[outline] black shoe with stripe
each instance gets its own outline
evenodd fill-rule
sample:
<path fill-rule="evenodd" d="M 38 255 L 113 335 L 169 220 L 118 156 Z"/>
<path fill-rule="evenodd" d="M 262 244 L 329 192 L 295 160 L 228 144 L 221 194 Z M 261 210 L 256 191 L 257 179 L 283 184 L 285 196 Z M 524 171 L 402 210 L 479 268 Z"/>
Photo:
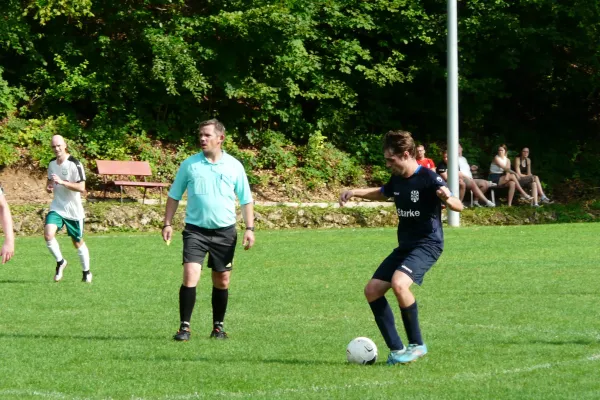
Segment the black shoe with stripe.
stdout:
<path fill-rule="evenodd" d="M 210 338 L 219 339 L 228 339 L 228 335 L 227 334 L 223 329 L 222 327 L 215 327 L 212 331 L 210 335 Z"/>
<path fill-rule="evenodd" d="M 176 341 L 187 341 L 190 339 L 191 333 L 190 329 L 188 325 L 181 325 L 180 329 L 177 332 L 172 338 Z"/>

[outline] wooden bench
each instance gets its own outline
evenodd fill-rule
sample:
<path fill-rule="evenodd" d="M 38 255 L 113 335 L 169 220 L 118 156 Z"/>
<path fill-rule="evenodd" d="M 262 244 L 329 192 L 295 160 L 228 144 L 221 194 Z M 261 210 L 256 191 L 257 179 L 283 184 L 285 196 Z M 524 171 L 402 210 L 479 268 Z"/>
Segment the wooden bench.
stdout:
<path fill-rule="evenodd" d="M 144 188 L 143 204 L 144 205 L 147 188 L 160 188 L 160 204 L 162 204 L 162 188 L 171 186 L 169 183 L 153 182 L 149 182 L 145 181 L 146 177 L 152 176 L 151 168 L 149 163 L 145 161 L 123 161 L 101 160 L 96 160 L 98 174 L 103 176 L 104 180 L 104 197 L 106 197 L 106 191 L 108 186 L 119 186 L 121 195 L 121 203 L 123 203 L 123 186 L 135 186 Z M 144 181 L 126 180 L 108 180 L 109 175 L 117 177 L 126 176 L 143 177 Z"/>

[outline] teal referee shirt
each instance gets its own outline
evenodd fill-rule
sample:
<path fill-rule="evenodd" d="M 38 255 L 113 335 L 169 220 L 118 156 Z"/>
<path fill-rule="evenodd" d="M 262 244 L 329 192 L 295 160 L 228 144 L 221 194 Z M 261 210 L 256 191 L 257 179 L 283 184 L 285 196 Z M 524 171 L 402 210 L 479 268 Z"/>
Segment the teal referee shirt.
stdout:
<path fill-rule="evenodd" d="M 237 196 L 241 205 L 250 204 L 253 200 L 248 181 L 243 165 L 236 159 L 223 151 L 221 159 L 215 163 L 208 161 L 202 152 L 194 155 L 183 161 L 177 173 L 174 181 L 169 191 L 168 196 L 179 202 L 187 189 L 188 195 L 185 222 L 202 228 L 215 229 L 230 226 L 236 224 L 235 200 Z"/>

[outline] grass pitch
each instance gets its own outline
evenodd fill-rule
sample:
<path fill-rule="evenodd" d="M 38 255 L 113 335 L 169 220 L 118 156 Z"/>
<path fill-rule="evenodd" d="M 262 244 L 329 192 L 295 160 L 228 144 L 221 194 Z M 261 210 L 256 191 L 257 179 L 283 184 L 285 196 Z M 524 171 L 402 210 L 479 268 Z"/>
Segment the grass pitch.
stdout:
<path fill-rule="evenodd" d="M 415 287 L 423 333 L 430 354 L 412 365 L 386 367 L 387 350 L 361 291 L 378 264 L 395 246 L 395 229 L 257 231 L 257 246 L 248 252 L 238 249 L 225 325 L 230 341 L 211 341 L 210 275 L 208 269 L 202 278 L 192 322 L 192 341 L 178 344 L 170 339 L 178 326 L 178 290 L 181 280 L 181 240 L 179 234 L 168 248 L 157 235 L 87 236 L 95 282 L 83 284 L 77 255 L 65 235 L 58 238 L 69 266 L 61 283 L 52 282 L 55 264 L 42 238 L 17 238 L 17 256 L 0 270 L 0 399 L 197 399 L 217 397 L 251 399 L 390 399 L 395 398 L 430 399 L 596 399 L 600 397 L 600 224 L 551 225 L 446 229 L 446 250 L 421 287 Z M 373 366 L 348 365 L 345 360 L 345 345 L 356 336 L 368 336 L 378 344 L 380 360 Z M 397 307 L 393 307 L 401 336 L 405 338 Z"/>

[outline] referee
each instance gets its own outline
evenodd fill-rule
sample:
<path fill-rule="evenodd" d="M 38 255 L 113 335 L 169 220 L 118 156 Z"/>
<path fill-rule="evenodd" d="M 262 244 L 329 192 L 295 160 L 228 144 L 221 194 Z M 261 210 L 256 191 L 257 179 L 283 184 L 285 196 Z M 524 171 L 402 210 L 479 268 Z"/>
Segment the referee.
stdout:
<path fill-rule="evenodd" d="M 175 341 L 188 341 L 191 335 L 190 322 L 196 299 L 196 287 L 199 281 L 205 256 L 209 253 L 208 268 L 212 268 L 212 278 L 213 286 L 212 295 L 213 329 L 209 337 L 217 339 L 227 339 L 227 335 L 223 328 L 223 324 L 228 302 L 228 289 L 237 239 L 235 201 L 237 196 L 246 228 L 243 238 L 243 245 L 246 250 L 250 249 L 255 242 L 253 200 L 246 174 L 242 164 L 223 150 L 222 145 L 225 139 L 225 129 L 222 123 L 214 118 L 199 124 L 199 140 L 202 151 L 186 159 L 181 165 L 168 194 L 162 236 L 168 244 L 173 237 L 172 220 L 182 196 L 187 190 L 188 194 L 183 239 L 183 281 L 179 293 L 180 327 L 174 337 Z"/>

